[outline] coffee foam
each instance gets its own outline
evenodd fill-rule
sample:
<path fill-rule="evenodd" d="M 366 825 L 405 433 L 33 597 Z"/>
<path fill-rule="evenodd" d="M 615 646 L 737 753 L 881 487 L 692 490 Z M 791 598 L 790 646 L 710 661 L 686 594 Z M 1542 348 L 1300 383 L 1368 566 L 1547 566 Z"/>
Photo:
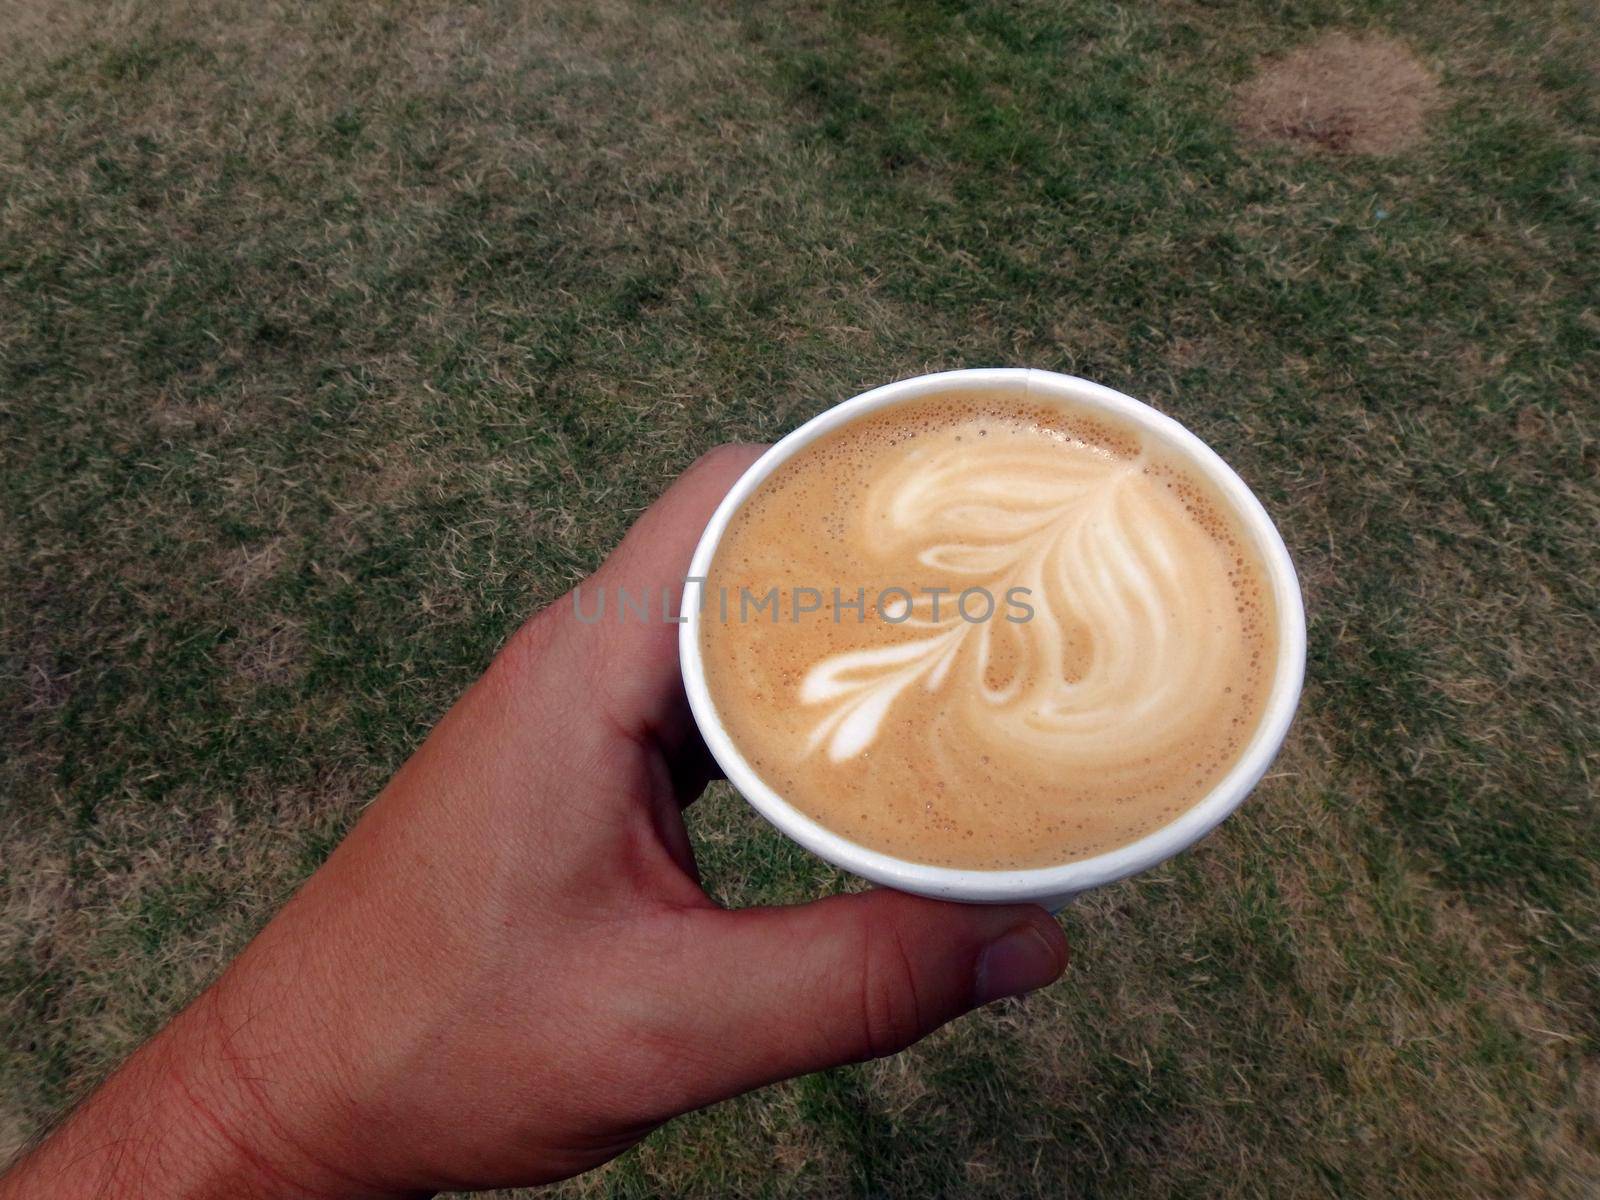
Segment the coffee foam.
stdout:
<path fill-rule="evenodd" d="M 916 862 L 973 868 L 1018 868 L 1071 861 L 1113 849 L 1166 824 L 1205 795 L 1236 761 L 1259 721 L 1271 679 L 1276 619 L 1261 562 L 1215 489 L 1138 428 L 1094 414 L 1002 396 L 939 396 L 871 414 L 805 447 L 767 479 L 730 522 L 708 572 L 701 639 L 711 697 L 730 735 L 762 780 L 797 808 L 854 841 Z M 719 621 L 717 595 L 764 594 L 774 586 L 781 596 L 771 618 Z M 980 588 L 995 604 L 986 621 L 962 614 L 956 596 Z M 796 587 L 824 593 L 818 612 L 796 612 Z M 864 620 L 834 603 L 865 590 Z M 1007 600 L 1024 588 L 1031 619 Z M 907 589 L 881 603 L 885 588 Z"/>

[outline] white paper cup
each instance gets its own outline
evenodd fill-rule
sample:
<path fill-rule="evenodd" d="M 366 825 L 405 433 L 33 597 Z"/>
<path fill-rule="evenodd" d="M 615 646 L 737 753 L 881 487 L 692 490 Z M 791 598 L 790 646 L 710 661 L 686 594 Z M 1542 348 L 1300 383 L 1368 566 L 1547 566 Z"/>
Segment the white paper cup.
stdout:
<path fill-rule="evenodd" d="M 724 533 L 736 511 L 778 467 L 814 440 L 866 414 L 933 394 L 969 391 L 1012 392 L 1032 403 L 1058 400 L 1069 406 L 1118 415 L 1177 452 L 1212 483 L 1233 506 L 1266 567 L 1277 608 L 1279 633 L 1276 671 L 1259 726 L 1235 765 L 1204 798 L 1166 826 L 1113 851 L 1060 865 L 1014 870 L 962 869 L 912 862 L 864 846 L 833 832 L 790 804 L 759 777 L 728 733 L 709 694 L 701 651 L 701 594 L 697 584 L 686 588 L 680 630 L 681 669 L 693 714 L 708 747 L 734 787 L 772 824 L 810 851 L 841 868 L 879 884 L 940 899 L 981 903 L 1038 903 L 1054 911 L 1079 893 L 1141 872 L 1191 847 L 1234 811 L 1257 784 L 1276 755 L 1289 728 L 1301 691 L 1305 658 L 1304 609 L 1294 567 L 1276 527 L 1252 492 L 1215 452 L 1176 421 L 1119 392 L 1079 378 L 1034 369 L 980 369 L 924 375 L 878 387 L 827 410 L 784 437 L 746 471 L 714 513 L 697 546 L 689 572 L 691 579 L 705 577 Z"/>

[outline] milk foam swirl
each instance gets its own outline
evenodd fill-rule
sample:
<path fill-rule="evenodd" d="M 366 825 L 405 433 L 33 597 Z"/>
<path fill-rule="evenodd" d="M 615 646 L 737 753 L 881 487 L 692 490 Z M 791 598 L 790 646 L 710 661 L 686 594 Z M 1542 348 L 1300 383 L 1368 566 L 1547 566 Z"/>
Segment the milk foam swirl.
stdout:
<path fill-rule="evenodd" d="M 948 440 L 913 442 L 878 478 L 865 503 L 867 543 L 882 547 L 886 557 L 915 561 L 952 588 L 980 587 L 997 596 L 1024 587 L 1034 614 L 1026 621 L 964 619 L 947 596 L 935 620 L 933 596 L 917 595 L 898 640 L 830 655 L 813 664 L 800 682 L 799 699 L 819 712 L 810 729 L 808 748 L 839 764 L 870 752 L 897 703 L 916 687 L 935 696 L 941 719 L 928 725 L 931 739 L 942 721 L 954 720 L 997 750 L 1091 768 L 1120 766 L 1171 747 L 1207 725 L 1228 675 L 1217 616 L 1237 606 L 1226 572 L 1196 557 L 1217 553 L 1213 542 L 1196 534 L 1193 515 L 1141 455 L 1128 458 L 1065 436 L 1041 437 L 983 448 Z"/>

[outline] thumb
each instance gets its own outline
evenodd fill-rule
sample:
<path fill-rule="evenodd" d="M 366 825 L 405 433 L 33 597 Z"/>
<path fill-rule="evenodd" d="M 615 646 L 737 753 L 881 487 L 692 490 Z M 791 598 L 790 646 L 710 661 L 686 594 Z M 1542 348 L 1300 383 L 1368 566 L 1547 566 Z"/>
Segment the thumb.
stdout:
<path fill-rule="evenodd" d="M 704 909 L 683 914 L 697 929 L 686 931 L 687 978 L 680 983 L 685 1010 L 675 1015 L 680 1028 L 704 1049 L 711 1088 L 700 1104 L 797 1074 L 897 1052 L 973 1007 L 1044 986 L 1059 977 L 1068 963 L 1068 945 L 1057 923 L 1038 906 L 967 906 L 881 890 L 831 898 L 796 907 L 731 911 Z"/>

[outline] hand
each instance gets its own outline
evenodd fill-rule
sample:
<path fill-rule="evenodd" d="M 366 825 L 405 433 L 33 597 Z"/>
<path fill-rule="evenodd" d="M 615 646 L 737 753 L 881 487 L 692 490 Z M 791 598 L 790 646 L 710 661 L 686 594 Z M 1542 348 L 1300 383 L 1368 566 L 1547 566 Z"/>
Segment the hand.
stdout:
<path fill-rule="evenodd" d="M 1037 906 L 965 907 L 880 890 L 787 908 L 723 911 L 703 894 L 680 813 L 711 775 L 679 682 L 675 624 L 654 619 L 579 623 L 564 599 L 527 623 L 391 781 L 343 843 L 221 978 L 0 1183 L 0 1195 L 370 1196 L 549 1182 L 611 1159 L 671 1116 L 798 1073 L 895 1052 L 975 1005 L 1042 986 L 1064 970 L 1068 951 L 1058 926 Z M 587 587 L 679 594 L 693 546 L 716 504 L 761 447 L 724 447 L 703 458 L 641 519 Z"/>

